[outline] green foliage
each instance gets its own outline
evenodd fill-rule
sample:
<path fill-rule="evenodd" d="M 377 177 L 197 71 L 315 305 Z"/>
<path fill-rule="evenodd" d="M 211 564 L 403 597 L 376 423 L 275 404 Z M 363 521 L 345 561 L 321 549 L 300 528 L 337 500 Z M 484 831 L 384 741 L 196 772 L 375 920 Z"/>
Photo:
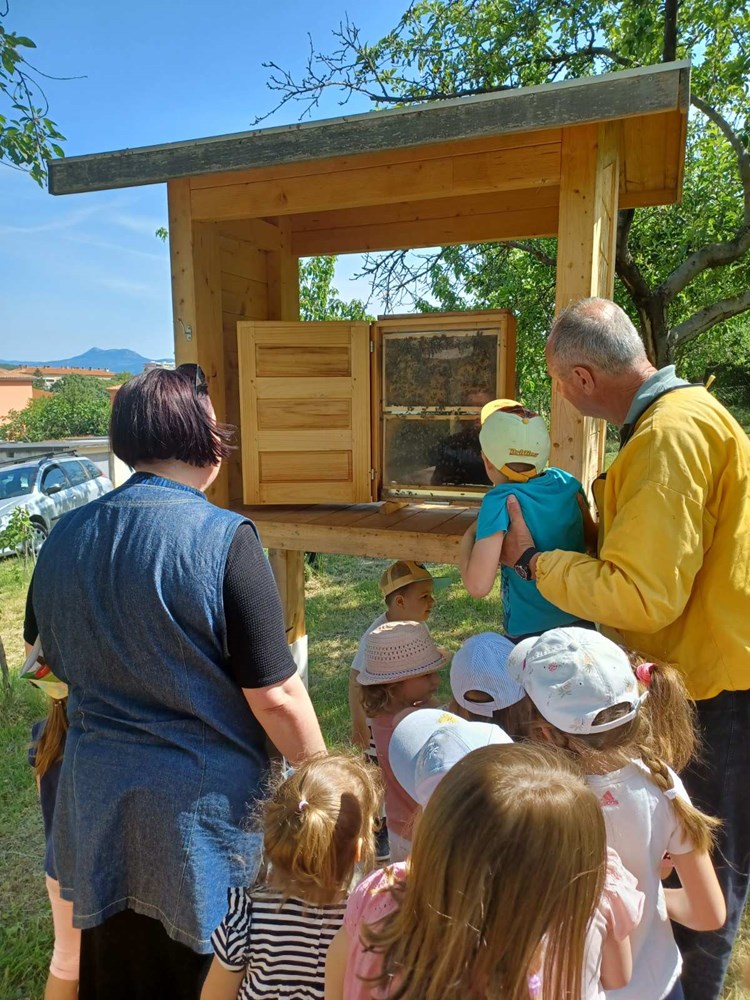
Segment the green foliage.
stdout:
<path fill-rule="evenodd" d="M 26 51 L 36 48 L 32 39 L 7 31 L 2 22 L 8 12 L 7 6 L 0 13 L 0 161 L 27 172 L 41 186 L 46 176 L 46 160 L 65 155 L 60 143 L 65 139 L 49 116 L 46 98 L 37 78 L 37 71 L 26 61 Z"/>
<path fill-rule="evenodd" d="M 108 428 L 110 406 L 109 395 L 98 379 L 72 374 L 64 376 L 55 383 L 50 396 L 32 400 L 22 411 L 11 411 L 4 423 L 0 425 L 0 439 L 12 441 L 36 441 L 88 435 L 106 435 Z"/>
<path fill-rule="evenodd" d="M 356 26 L 346 20 L 336 32 L 333 52 L 313 52 L 300 80 L 271 63 L 270 87 L 280 93 L 280 105 L 295 99 L 313 108 L 328 89 L 339 87 L 344 95 L 364 94 L 379 108 L 541 84 L 678 59 L 691 59 L 693 107 L 690 117 L 682 204 L 644 209 L 621 215 L 618 272 L 622 279 L 614 294 L 639 324 L 652 358 L 662 365 L 676 353 L 684 360 L 686 347 L 718 323 L 725 323 L 750 308 L 750 6 L 747 1 L 673 0 L 658 4 L 632 0 L 523 0 L 414 0 L 396 26 L 375 43 L 364 43 Z M 409 290 L 418 307 L 451 309 L 503 304 L 519 316 L 519 381 L 531 403 L 543 374 L 540 346 L 553 308 L 555 240 L 530 240 L 508 246 L 442 248 L 429 265 L 409 254 L 370 258 L 365 268 L 379 294 Z"/>
<path fill-rule="evenodd" d="M 353 320 L 369 320 L 366 304 L 356 299 L 346 302 L 342 300 L 338 291 L 333 285 L 336 257 L 331 256 L 309 258 L 300 262 L 300 318 L 305 321 Z"/>
<path fill-rule="evenodd" d="M 34 531 L 28 511 L 25 507 L 16 507 L 12 512 L 9 520 L 5 527 L 0 531 L 0 551 L 7 549 L 13 549 L 26 560 L 34 554 L 33 542 L 34 536 Z"/>
<path fill-rule="evenodd" d="M 105 385 L 112 387 L 121 385 L 130 380 L 133 376 L 133 374 L 129 372 L 123 372 L 115 374 L 111 379 L 106 381 Z"/>

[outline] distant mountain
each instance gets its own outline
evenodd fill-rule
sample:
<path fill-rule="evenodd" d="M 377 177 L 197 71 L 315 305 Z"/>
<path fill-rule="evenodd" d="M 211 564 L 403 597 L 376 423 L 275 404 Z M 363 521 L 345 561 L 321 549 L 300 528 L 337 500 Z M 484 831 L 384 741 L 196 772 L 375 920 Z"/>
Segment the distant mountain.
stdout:
<path fill-rule="evenodd" d="M 40 361 L 38 360 L 0 361 L 0 366 L 29 367 L 61 367 L 107 369 L 114 373 L 129 372 L 133 374 L 141 373 L 146 363 L 150 360 L 136 352 L 126 349 L 106 349 L 92 348 L 84 353 L 70 358 Z M 156 359 L 164 361 L 173 359 Z"/>

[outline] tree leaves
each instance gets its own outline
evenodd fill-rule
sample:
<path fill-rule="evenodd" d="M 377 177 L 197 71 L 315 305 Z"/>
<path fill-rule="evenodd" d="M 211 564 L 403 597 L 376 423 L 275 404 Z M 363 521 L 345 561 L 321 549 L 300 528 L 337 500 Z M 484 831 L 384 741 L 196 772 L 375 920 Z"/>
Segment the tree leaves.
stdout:
<path fill-rule="evenodd" d="M 55 122 L 48 117 L 47 101 L 36 71 L 27 63 L 22 50 L 36 48 L 35 43 L 28 37 L 7 32 L 1 22 L 8 12 L 6 8 L 0 15 L 0 106 L 7 112 L 0 115 L 0 161 L 26 172 L 41 186 L 46 178 L 46 160 L 65 155 L 58 140 L 65 140 Z"/>

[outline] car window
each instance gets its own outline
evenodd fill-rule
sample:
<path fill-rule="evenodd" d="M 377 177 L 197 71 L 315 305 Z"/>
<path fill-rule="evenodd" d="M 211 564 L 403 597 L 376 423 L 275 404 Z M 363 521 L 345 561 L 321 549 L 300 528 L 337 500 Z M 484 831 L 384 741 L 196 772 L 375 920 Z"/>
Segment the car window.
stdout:
<path fill-rule="evenodd" d="M 66 461 L 63 465 L 64 470 L 73 486 L 80 485 L 88 482 L 89 478 L 81 462 L 77 461 Z"/>
<path fill-rule="evenodd" d="M 67 478 L 61 467 L 54 465 L 46 469 L 43 474 L 41 484 L 41 490 L 46 493 L 54 486 L 61 486 L 64 490 L 69 484 Z"/>
<path fill-rule="evenodd" d="M 0 470 L 0 500 L 4 500 L 31 494 L 36 475 L 36 466 Z"/>
<path fill-rule="evenodd" d="M 86 471 L 90 479 L 94 479 L 102 476 L 103 474 L 102 470 L 91 461 L 87 459 L 82 459 L 81 463 Z"/>

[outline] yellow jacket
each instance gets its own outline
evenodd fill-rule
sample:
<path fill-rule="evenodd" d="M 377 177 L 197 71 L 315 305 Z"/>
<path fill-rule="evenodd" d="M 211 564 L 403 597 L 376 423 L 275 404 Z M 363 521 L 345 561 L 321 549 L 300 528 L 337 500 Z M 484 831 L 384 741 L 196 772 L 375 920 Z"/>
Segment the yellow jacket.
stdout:
<path fill-rule="evenodd" d="M 710 698 L 725 690 L 750 689 L 750 439 L 725 408 L 699 386 L 672 391 L 655 402 L 637 422 L 633 435 L 594 490 L 599 512 L 599 559 L 566 551 L 543 552 L 537 560 L 537 586 L 544 597 L 564 610 L 617 631 L 625 645 L 650 657 L 671 662 L 683 671 L 690 694 L 697 699 Z"/>

